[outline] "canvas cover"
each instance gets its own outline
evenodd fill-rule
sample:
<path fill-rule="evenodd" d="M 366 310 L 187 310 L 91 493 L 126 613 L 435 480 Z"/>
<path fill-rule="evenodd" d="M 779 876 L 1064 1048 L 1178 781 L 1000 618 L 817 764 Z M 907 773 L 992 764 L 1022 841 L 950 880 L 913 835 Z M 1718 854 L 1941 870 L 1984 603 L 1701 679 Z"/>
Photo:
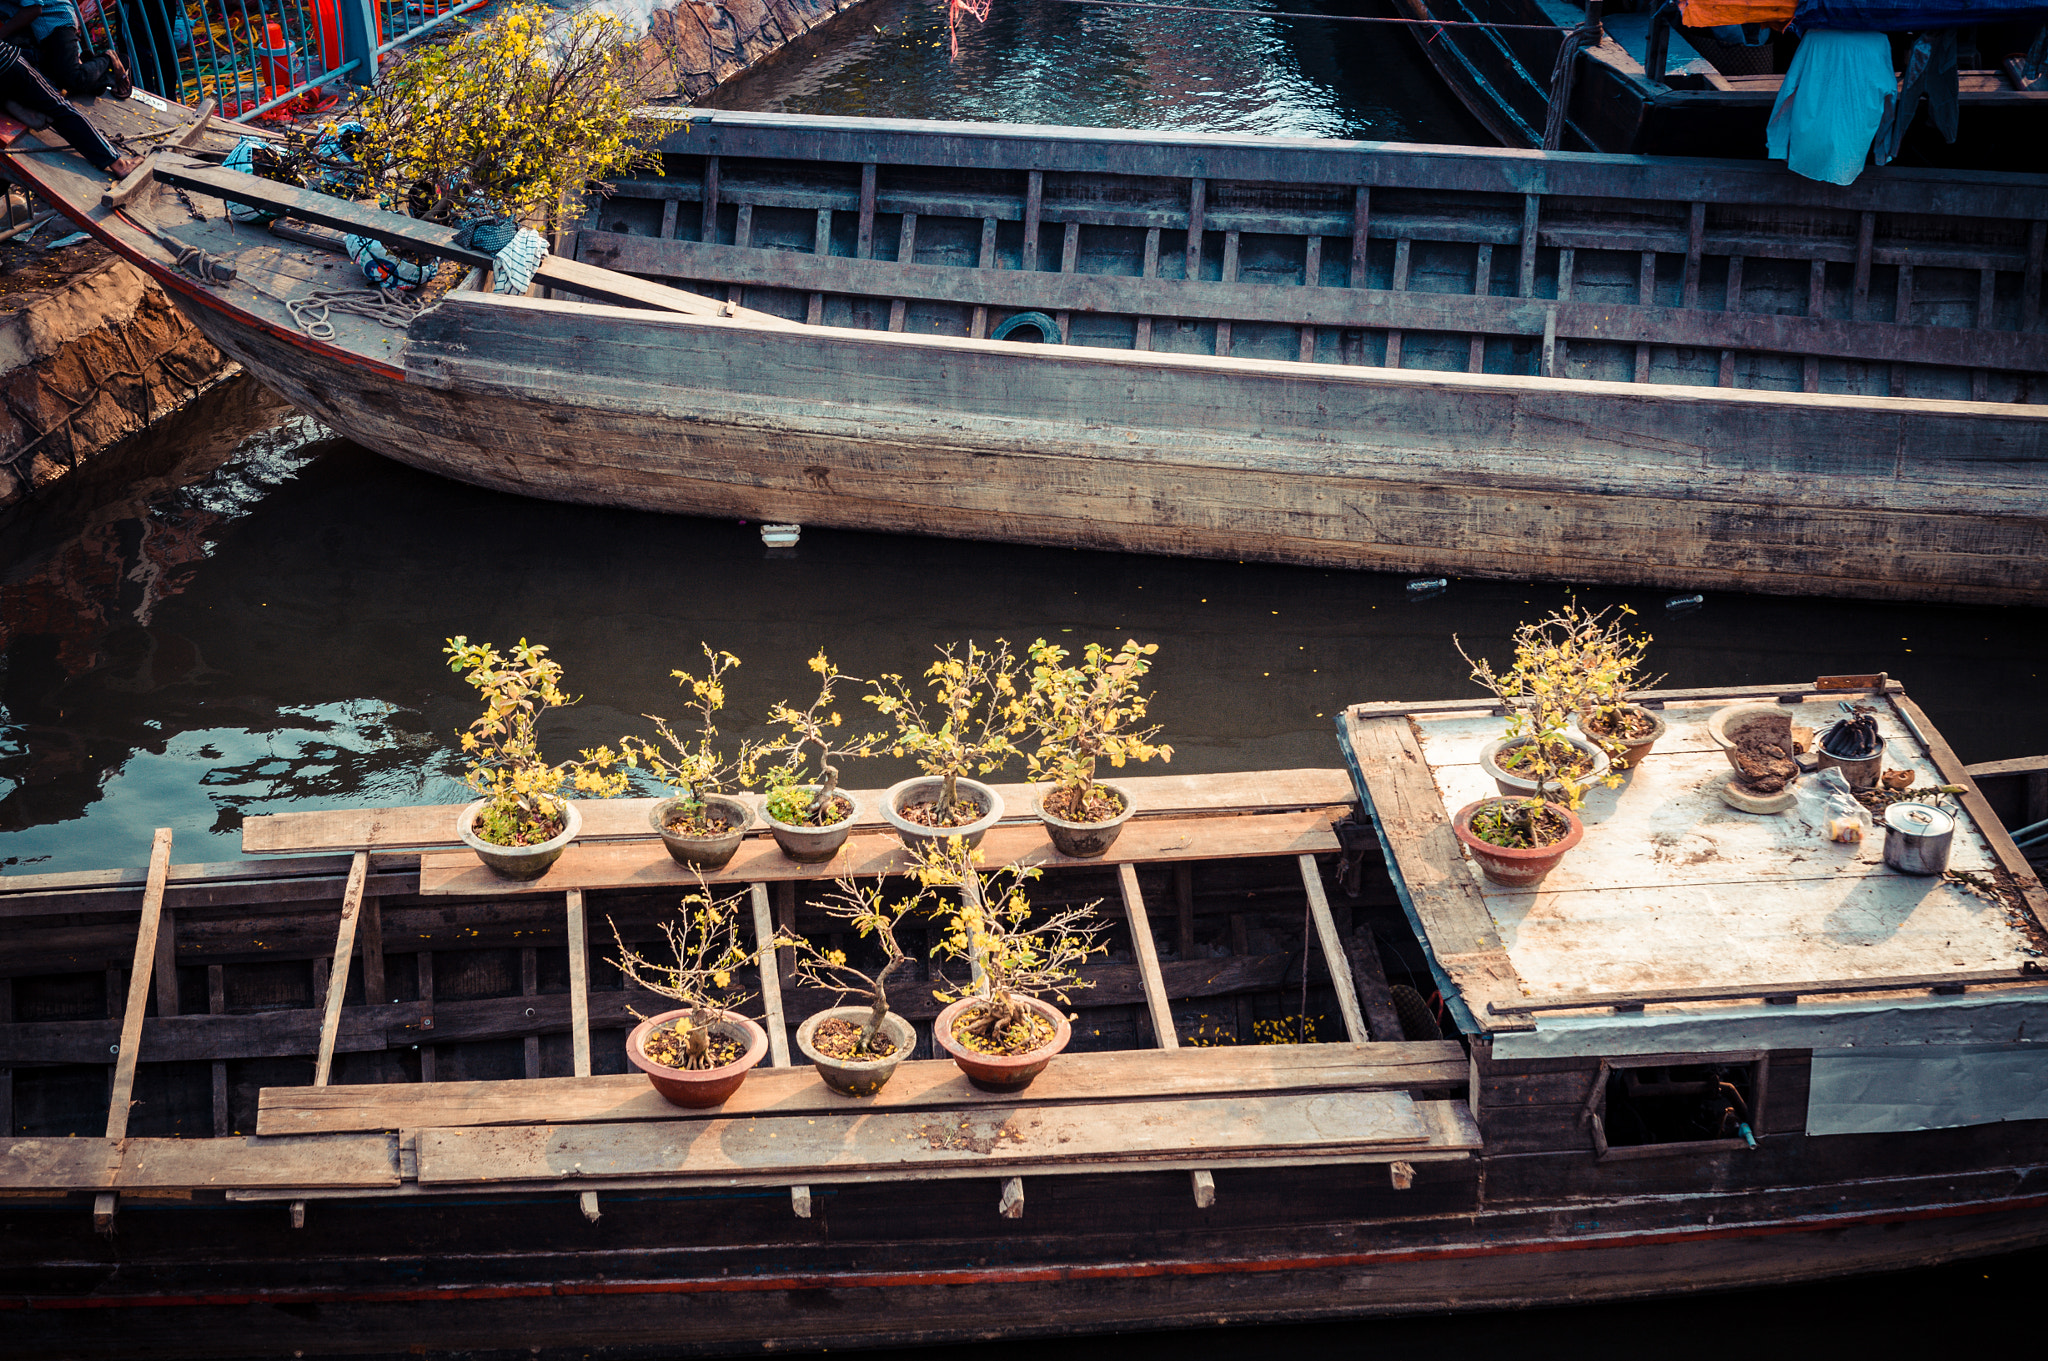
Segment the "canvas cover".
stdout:
<path fill-rule="evenodd" d="M 1793 22 L 1794 30 L 1819 29 L 1888 32 L 1907 32 L 1995 23 L 2048 23 L 2048 5 L 2011 0 L 1914 0 L 1910 3 L 1876 3 L 1869 0 L 1799 0 Z"/>

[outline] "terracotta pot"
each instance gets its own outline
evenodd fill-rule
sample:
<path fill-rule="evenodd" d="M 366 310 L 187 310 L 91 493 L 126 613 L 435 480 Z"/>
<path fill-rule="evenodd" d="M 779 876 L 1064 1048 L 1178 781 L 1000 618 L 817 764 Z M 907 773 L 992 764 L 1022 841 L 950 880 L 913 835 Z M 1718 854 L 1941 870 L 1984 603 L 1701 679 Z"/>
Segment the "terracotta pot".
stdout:
<path fill-rule="evenodd" d="M 1038 1049 L 1022 1056 L 1000 1056 L 983 1054 L 963 1047 L 952 1036 L 953 1023 L 963 1012 L 982 1004 L 980 998 L 969 998 L 946 1007 L 934 1021 L 934 1044 L 950 1056 L 974 1085 L 985 1090 L 1002 1092 L 1022 1090 L 1047 1067 L 1051 1059 L 1064 1049 L 1071 1037 L 1071 1029 L 1065 1015 L 1053 1006 L 1034 998 L 1019 998 L 1023 1004 L 1045 1016 L 1054 1025 L 1055 1033 L 1052 1040 Z"/>
<path fill-rule="evenodd" d="M 963 838 L 969 847 L 977 846 L 985 832 L 999 821 L 1004 811 L 1003 801 L 993 788 L 981 782 L 963 777 L 956 778 L 956 798 L 972 802 L 986 811 L 972 823 L 952 828 L 930 828 L 903 818 L 897 810 L 906 803 L 929 801 L 938 798 L 943 784 L 943 777 L 926 775 L 901 782 L 887 790 L 882 814 L 907 847 L 943 842 L 954 837 Z"/>
<path fill-rule="evenodd" d="M 1661 714 L 1638 705 L 1629 704 L 1622 707 L 1629 713 L 1642 715 L 1651 721 L 1652 727 L 1648 734 L 1640 738 L 1625 741 L 1620 756 L 1611 758 L 1614 769 L 1635 769 L 1648 754 L 1655 743 L 1666 734 L 1668 726 Z M 1588 731 L 1585 714 L 1573 716 L 1572 724 L 1583 735 L 1599 744 L 1608 740 Z"/>
<path fill-rule="evenodd" d="M 477 854 L 480 861 L 497 876 L 510 880 L 529 881 L 541 877 L 555 862 L 580 831 L 580 814 L 572 801 L 560 800 L 565 811 L 565 826 L 563 831 L 547 842 L 521 847 L 498 846 L 480 839 L 474 832 L 474 819 L 486 802 L 480 800 L 463 808 L 458 815 L 457 828 L 459 839 Z"/>
<path fill-rule="evenodd" d="M 1492 777 L 1503 796 L 1531 798 L 1537 793 L 1537 782 L 1509 771 L 1499 764 L 1498 757 L 1514 748 L 1529 744 L 1535 740 L 1533 736 L 1496 739 L 1482 750 L 1479 763 L 1488 775 Z M 1610 762 L 1605 752 L 1589 740 L 1566 732 L 1560 739 L 1591 756 L 1594 760 L 1591 769 L 1578 779 L 1581 785 L 1590 787 L 1601 779 L 1610 768 Z M 1558 781 L 1550 781 L 1544 793 L 1557 794 L 1563 791 Z"/>
<path fill-rule="evenodd" d="M 712 1024 L 713 1033 L 742 1041 L 746 1049 L 739 1060 L 716 1068 L 697 1070 L 675 1069 L 648 1059 L 642 1049 L 646 1036 L 658 1026 L 667 1025 L 689 1014 L 687 1008 L 662 1013 L 642 1022 L 629 1033 L 626 1042 L 627 1061 L 645 1073 L 656 1090 L 671 1103 L 685 1107 L 698 1108 L 718 1106 L 740 1087 L 749 1071 L 763 1060 L 768 1050 L 768 1035 L 757 1023 L 735 1013 L 723 1011 Z"/>
<path fill-rule="evenodd" d="M 799 1050 L 813 1062 L 822 1080 L 835 1091 L 847 1096 L 867 1096 L 879 1091 L 888 1081 L 901 1061 L 911 1053 L 917 1042 L 916 1030 L 908 1021 L 893 1012 L 886 1015 L 881 1029 L 896 1045 L 895 1053 L 883 1058 L 866 1060 L 847 1060 L 824 1055 L 815 1050 L 813 1042 L 816 1030 L 828 1019 L 846 1020 L 858 1026 L 866 1023 L 873 1008 L 863 1005 L 831 1008 L 813 1015 L 799 1026 L 795 1038 Z"/>
<path fill-rule="evenodd" d="M 650 812 L 650 822 L 671 856 L 680 865 L 712 869 L 722 868 L 730 861 L 740 845 L 752 820 L 752 808 L 743 800 L 723 795 L 706 795 L 702 801 L 707 810 L 726 819 L 730 829 L 721 835 L 704 837 L 681 835 L 668 829 L 667 820 L 684 797 L 678 796 L 660 800 Z"/>
<path fill-rule="evenodd" d="M 1763 703 L 1740 703 L 1721 708 L 1709 718 L 1706 725 L 1709 737 L 1723 750 L 1731 767 L 1740 773 L 1741 767 L 1736 759 L 1735 750 L 1746 731 L 1753 725 L 1768 727 L 1768 737 L 1784 744 L 1789 753 L 1791 746 L 1790 728 L 1795 715 L 1792 710 L 1775 704 Z"/>
<path fill-rule="evenodd" d="M 786 823 L 778 820 L 768 813 L 764 802 L 763 816 L 780 848 L 787 857 L 800 863 L 822 863 L 835 857 L 847 839 L 860 813 L 859 803 L 849 791 L 840 788 L 834 793 L 847 799 L 851 810 L 842 821 L 823 827 L 812 827 Z M 816 784 L 797 787 L 815 794 L 820 787 Z"/>
<path fill-rule="evenodd" d="M 1036 807 L 1037 815 L 1047 828 L 1056 849 L 1065 855 L 1078 858 L 1093 858 L 1105 855 L 1135 811 L 1135 802 L 1126 788 L 1106 781 L 1096 781 L 1096 787 L 1111 792 L 1122 801 L 1122 812 L 1108 820 L 1092 823 L 1075 822 L 1056 817 L 1045 811 L 1043 804 L 1045 795 L 1041 795 Z"/>
<path fill-rule="evenodd" d="M 1539 848 L 1516 849 L 1497 846 L 1476 836 L 1470 826 L 1473 815 L 1486 806 L 1512 802 L 1504 797 L 1476 800 L 1457 811 L 1453 821 L 1454 835 L 1468 848 L 1487 880 L 1505 887 L 1527 888 L 1536 886 L 1584 836 L 1584 825 L 1569 809 L 1554 803 L 1546 806 L 1564 815 L 1570 825 L 1567 833 L 1557 841 Z"/>

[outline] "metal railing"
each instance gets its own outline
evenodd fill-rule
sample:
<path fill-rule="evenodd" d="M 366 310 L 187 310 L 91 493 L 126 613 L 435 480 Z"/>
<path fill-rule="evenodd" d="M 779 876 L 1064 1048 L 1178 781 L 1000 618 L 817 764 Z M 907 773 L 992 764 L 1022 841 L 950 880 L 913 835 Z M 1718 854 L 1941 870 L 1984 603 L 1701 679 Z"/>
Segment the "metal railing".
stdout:
<path fill-rule="evenodd" d="M 491 0 L 81 0 L 85 47 L 119 52 L 138 88 L 187 105 L 212 96 L 220 117 L 236 120 L 314 114 L 335 102 L 340 84 L 372 84 L 379 55 L 405 45 L 458 16 L 481 8 Z"/>

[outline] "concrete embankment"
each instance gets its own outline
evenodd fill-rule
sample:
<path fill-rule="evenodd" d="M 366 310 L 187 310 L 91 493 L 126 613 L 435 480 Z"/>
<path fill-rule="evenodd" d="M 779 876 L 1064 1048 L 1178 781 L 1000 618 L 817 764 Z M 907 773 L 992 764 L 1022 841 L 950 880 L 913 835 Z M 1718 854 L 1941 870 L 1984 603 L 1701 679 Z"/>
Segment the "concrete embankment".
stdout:
<path fill-rule="evenodd" d="M 673 80 L 673 96 L 694 101 L 704 99 L 724 83 L 860 4 L 862 0 L 685 0 L 671 8 L 657 9 L 651 16 L 643 50 L 658 79 Z"/>
<path fill-rule="evenodd" d="M 11 505 L 62 480 L 101 452 L 172 412 L 233 367 L 141 272 L 95 245 L 81 245 L 21 264 L 0 277 L 0 507 Z"/>

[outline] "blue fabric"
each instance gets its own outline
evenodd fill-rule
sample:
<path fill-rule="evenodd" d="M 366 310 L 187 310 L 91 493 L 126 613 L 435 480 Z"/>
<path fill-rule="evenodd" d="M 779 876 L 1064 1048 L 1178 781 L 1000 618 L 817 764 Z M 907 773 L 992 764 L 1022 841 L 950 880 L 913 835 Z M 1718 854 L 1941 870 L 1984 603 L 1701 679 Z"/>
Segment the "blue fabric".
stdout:
<path fill-rule="evenodd" d="M 82 21 L 73 0 L 0 0 L 0 21 L 10 18 L 32 3 L 41 3 L 42 15 L 31 21 L 28 32 L 38 44 L 59 28 L 69 26 L 82 29 Z"/>
<path fill-rule="evenodd" d="M 1879 127 L 1898 91 L 1888 40 L 1882 33 L 1816 30 L 1804 35 L 1785 78 L 1767 124 L 1767 155 L 1785 161 L 1790 169 L 1804 176 L 1840 185 L 1852 183 L 1863 167 Z"/>
<path fill-rule="evenodd" d="M 2018 0 L 1915 0 L 1911 3 L 1886 3 L 1852 0 L 1799 0 L 1790 28 L 1796 32 L 1831 29 L 1876 32 L 1910 32 L 1991 23 L 2048 22 L 2048 5 Z"/>

